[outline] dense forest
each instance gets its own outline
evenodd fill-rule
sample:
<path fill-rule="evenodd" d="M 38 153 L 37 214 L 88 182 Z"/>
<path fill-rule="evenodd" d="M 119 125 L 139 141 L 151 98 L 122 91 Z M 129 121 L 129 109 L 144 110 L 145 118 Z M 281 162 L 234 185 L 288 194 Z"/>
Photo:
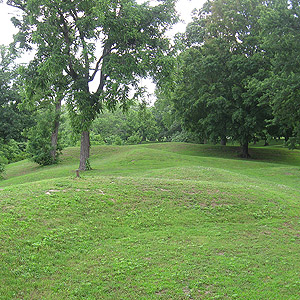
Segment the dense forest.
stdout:
<path fill-rule="evenodd" d="M 149 142 L 180 141 L 199 143 L 219 143 L 225 146 L 229 141 L 241 144 L 241 157 L 249 158 L 248 144 L 262 140 L 266 142 L 273 138 L 283 138 L 287 147 L 296 148 L 300 141 L 300 17 L 300 1 L 221 0 L 207 1 L 200 10 L 194 10 L 193 19 L 183 34 L 177 34 L 174 40 L 168 39 L 166 33 L 178 20 L 174 0 L 165 0 L 154 6 L 147 3 L 139 4 L 134 0 L 116 0 L 112 1 L 92 0 L 87 1 L 11 0 L 6 3 L 20 10 L 20 14 L 11 19 L 18 30 L 11 45 L 0 47 L 0 173 L 4 171 L 5 164 L 28 158 L 41 165 L 48 165 L 58 162 L 61 149 L 70 146 L 81 146 L 79 170 L 89 170 L 89 150 L 91 145 L 104 144 L 124 145 Z M 145 91 L 139 81 L 144 78 L 152 78 L 156 85 L 156 102 L 150 105 L 146 103 Z M 25 51 L 31 51 L 34 57 L 28 64 L 17 65 L 16 58 Z"/>

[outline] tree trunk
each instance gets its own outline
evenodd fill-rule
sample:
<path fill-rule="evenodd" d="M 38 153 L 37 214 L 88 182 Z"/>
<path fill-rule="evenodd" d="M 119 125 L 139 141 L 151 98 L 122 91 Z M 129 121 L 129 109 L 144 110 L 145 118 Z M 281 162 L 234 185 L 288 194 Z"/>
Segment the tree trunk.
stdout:
<path fill-rule="evenodd" d="M 56 156 L 58 140 L 58 135 L 60 123 L 61 105 L 61 99 L 58 99 L 56 103 L 55 114 L 54 127 L 52 132 L 51 141 L 51 146 L 52 150 L 51 151 L 51 155 L 53 162 L 55 162 L 57 158 Z"/>
<path fill-rule="evenodd" d="M 248 142 L 245 142 L 242 146 L 242 152 L 241 157 L 246 158 L 250 158 L 249 150 L 248 146 Z"/>
<path fill-rule="evenodd" d="M 90 168 L 87 166 L 87 162 L 89 158 L 90 154 L 90 140 L 89 131 L 83 131 L 81 137 L 81 142 L 80 157 L 80 161 L 79 170 L 83 170 L 84 171 Z"/>
<path fill-rule="evenodd" d="M 226 137 L 222 137 L 224 138 L 221 138 L 221 143 L 220 141 L 221 145 L 226 146 L 227 142 L 227 138 Z"/>

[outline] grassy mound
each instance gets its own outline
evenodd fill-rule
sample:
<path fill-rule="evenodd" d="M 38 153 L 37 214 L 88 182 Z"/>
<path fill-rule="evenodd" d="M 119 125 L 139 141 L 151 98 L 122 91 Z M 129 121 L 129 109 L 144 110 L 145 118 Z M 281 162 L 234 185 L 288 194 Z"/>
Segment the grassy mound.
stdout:
<path fill-rule="evenodd" d="M 0 299 L 299 299 L 300 237 L 300 152 L 271 148 L 267 149 L 251 148 L 252 160 L 237 159 L 237 148 L 202 145 L 171 143 L 118 147 L 101 146 L 93 148 L 91 162 L 94 170 L 82 174 L 82 178 L 75 178 L 74 171 L 78 165 L 78 148 L 70 148 L 65 151 L 60 164 L 41 168 L 27 161 L 9 165 L 5 181 L 0 181 L 0 244 L 1 252 L 0 275 Z"/>

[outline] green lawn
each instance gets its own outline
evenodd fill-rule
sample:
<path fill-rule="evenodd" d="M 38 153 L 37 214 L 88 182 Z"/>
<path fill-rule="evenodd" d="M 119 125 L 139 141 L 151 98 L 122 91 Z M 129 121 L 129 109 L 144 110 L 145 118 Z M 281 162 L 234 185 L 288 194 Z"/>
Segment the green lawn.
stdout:
<path fill-rule="evenodd" d="M 40 167 L 28 161 L 19 162 L 8 166 L 5 180 L 0 181 L 0 299 L 192 299 L 288 299 L 300 299 L 300 151 L 273 147 L 259 147 L 249 149 L 253 159 L 243 160 L 238 157 L 238 147 L 168 143 L 131 146 L 93 146 L 91 161 L 93 170 L 81 174 L 81 178 L 75 178 L 74 170 L 78 167 L 79 148 L 69 148 L 65 150 L 60 163 L 56 166 Z"/>

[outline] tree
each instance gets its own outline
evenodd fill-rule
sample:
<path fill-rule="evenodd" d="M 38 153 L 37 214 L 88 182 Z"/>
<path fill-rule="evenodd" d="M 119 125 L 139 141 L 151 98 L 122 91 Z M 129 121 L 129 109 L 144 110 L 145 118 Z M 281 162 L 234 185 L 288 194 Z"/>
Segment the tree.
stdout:
<path fill-rule="evenodd" d="M 158 141 L 171 141 L 173 136 L 178 134 L 182 132 L 181 120 L 176 111 L 170 97 L 169 93 L 166 93 L 166 89 L 156 89 L 156 100 L 154 106 L 153 111 L 159 130 Z"/>
<path fill-rule="evenodd" d="M 55 119 L 56 111 L 55 113 L 54 107 L 47 107 L 47 108 L 36 110 L 34 114 L 36 124 L 29 129 L 28 129 L 26 134 L 28 138 L 27 147 L 27 152 L 31 160 L 43 166 L 53 164 L 57 162 L 59 154 L 62 149 L 60 142 L 56 143 L 56 147 L 54 150 L 51 141 L 53 134 L 53 128 L 51 125 Z M 55 150 L 55 156 L 52 155 Z"/>
<path fill-rule="evenodd" d="M 25 158 L 24 157 L 25 139 L 22 134 L 24 130 L 32 125 L 32 118 L 28 111 L 20 111 L 18 107 L 21 101 L 21 98 L 18 92 L 18 87 L 19 77 L 17 74 L 17 67 L 14 62 L 16 57 L 11 53 L 7 47 L 1 45 L 0 48 L 0 174 L 4 172 L 4 168 L 5 164 Z"/>
<path fill-rule="evenodd" d="M 300 63 L 299 59 L 300 39 L 300 18 L 299 1 L 276 0 L 278 1 L 267 1 L 267 8 L 263 11 L 261 21 L 262 33 L 261 38 L 263 42 L 263 46 L 267 54 L 270 58 L 272 66 L 271 71 L 266 79 L 259 87 L 265 91 L 271 102 L 274 116 L 274 124 L 280 127 L 281 136 L 285 137 L 286 141 L 289 141 L 290 146 L 294 147 L 296 142 L 300 143 L 300 104 L 299 100 L 300 80 Z"/>
<path fill-rule="evenodd" d="M 138 4 L 133 0 L 88 0 L 80 1 L 24 0 L 10 0 L 6 3 L 22 10 L 22 18 L 13 18 L 14 25 L 20 29 L 16 39 L 19 47 L 30 48 L 34 45 L 37 49 L 36 55 L 44 71 L 60 76 L 65 76 L 70 83 L 67 100 L 73 125 L 76 131 L 81 133 L 80 169 L 85 171 L 90 147 L 89 130 L 92 122 L 105 104 L 112 110 L 118 102 L 122 107 L 127 108 L 131 85 L 136 89 L 135 98 L 139 95 L 138 81 L 141 77 L 156 76 L 157 80 L 167 76 L 171 59 L 167 54 L 169 50 L 168 40 L 164 36 L 165 31 L 177 20 L 173 0 L 163 0 L 157 6 L 152 6 L 148 3 Z M 96 81 L 96 88 L 91 87 Z"/>
<path fill-rule="evenodd" d="M 140 105 L 132 106 L 128 111 L 124 112 L 118 108 L 113 112 L 106 111 L 97 117 L 93 123 L 91 129 L 92 137 L 92 141 L 104 142 L 109 144 L 114 143 L 121 143 L 136 144 L 145 141 L 157 141 L 158 129 L 151 107 Z"/>
<path fill-rule="evenodd" d="M 29 131 L 30 147 L 28 147 L 29 153 L 33 158 L 34 161 L 42 165 L 48 165 L 57 162 L 59 153 L 62 148 L 61 144 L 58 144 L 59 138 L 59 131 L 62 101 L 67 94 L 69 83 L 66 77 L 59 74 L 52 73 L 42 68 L 45 66 L 35 59 L 36 60 L 31 61 L 27 67 L 20 68 L 22 79 L 23 98 L 21 107 L 27 109 L 36 115 L 36 126 Z M 38 115 L 43 114 L 43 119 Z M 43 157 L 41 159 L 36 157 Z M 41 151 L 47 151 L 44 153 Z"/>
<path fill-rule="evenodd" d="M 17 108 L 21 101 L 21 98 L 18 92 L 18 82 L 17 67 L 14 63 L 15 57 L 9 50 L 7 47 L 1 45 L 0 48 L 0 140 L 3 140 L 4 143 L 9 141 L 11 139 L 18 141 L 24 141 L 24 137 L 22 136 L 22 132 L 24 128 L 29 126 L 32 124 L 31 119 L 29 114 L 26 110 L 22 112 Z"/>
<path fill-rule="evenodd" d="M 249 157 L 248 144 L 266 127 L 266 121 L 270 116 L 270 110 L 267 102 L 260 102 L 261 96 L 259 91 L 253 87 L 255 83 L 265 79 L 269 66 L 260 42 L 260 27 L 259 20 L 262 2 L 258 0 L 216 0 L 206 2 L 202 9 L 195 13 L 193 21 L 187 28 L 184 41 L 189 47 L 179 56 L 179 68 L 177 78 L 177 87 L 173 95 L 173 99 L 176 109 L 181 113 L 185 125 L 203 136 L 214 141 L 219 140 L 225 142 L 227 137 L 240 142 L 243 150 L 242 157 Z"/>

